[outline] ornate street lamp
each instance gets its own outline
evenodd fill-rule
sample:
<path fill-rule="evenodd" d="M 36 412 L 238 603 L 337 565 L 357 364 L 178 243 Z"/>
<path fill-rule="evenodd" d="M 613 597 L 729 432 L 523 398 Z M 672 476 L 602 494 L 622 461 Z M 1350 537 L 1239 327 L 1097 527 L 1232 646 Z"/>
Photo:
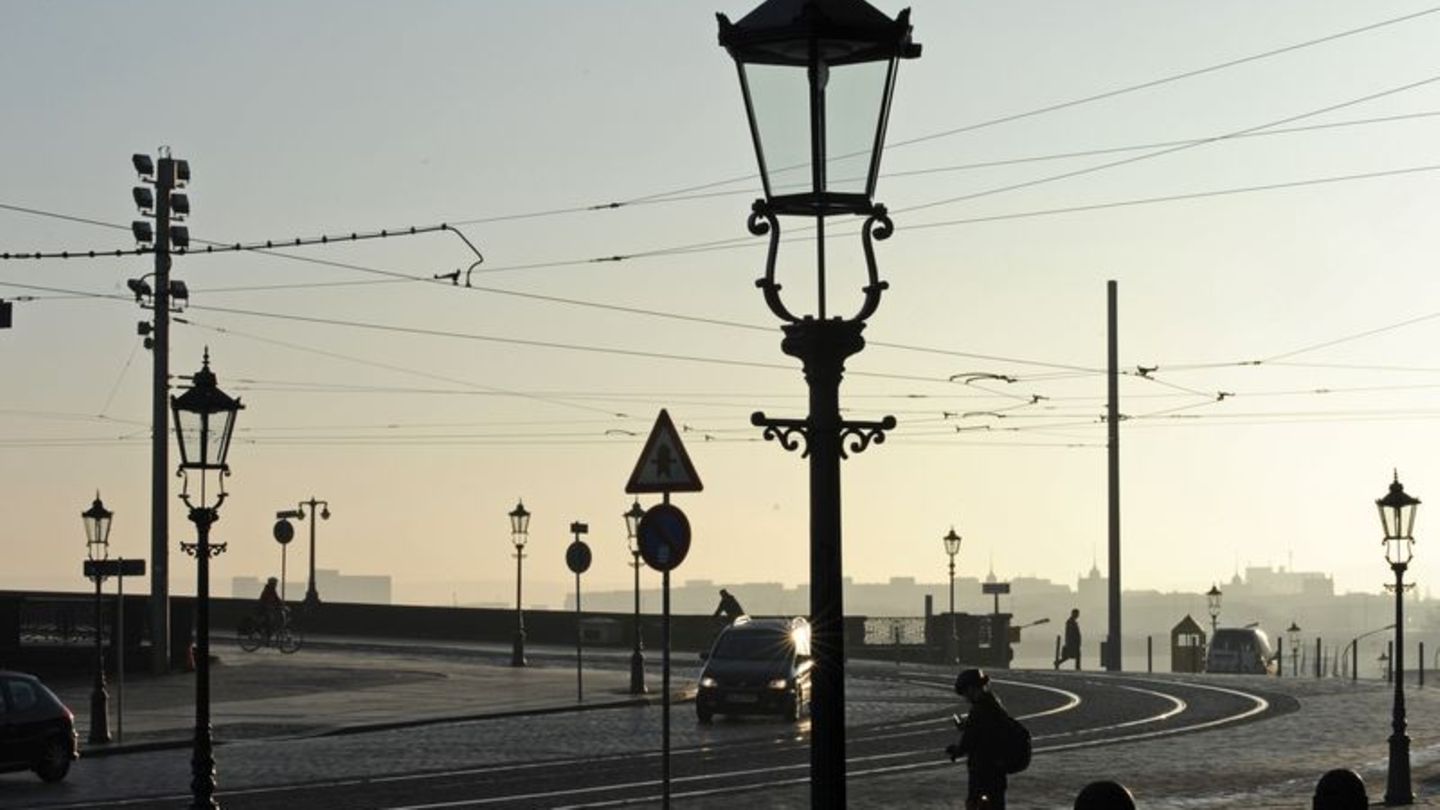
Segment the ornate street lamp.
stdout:
<path fill-rule="evenodd" d="M 511 665 L 515 667 L 526 667 L 525 650 L 525 635 L 523 619 L 522 592 L 524 550 L 528 537 L 528 526 L 531 514 L 523 507 L 523 501 L 518 501 L 515 509 L 508 513 L 517 564 L 516 607 L 517 626 L 513 644 Z"/>
<path fill-rule="evenodd" d="M 1223 593 L 1217 586 L 1212 584 L 1212 588 L 1206 593 L 1207 601 L 1207 608 L 1212 621 L 1212 628 L 1211 643 L 1213 644 L 1215 634 L 1218 627 L 1218 617 L 1221 611 L 1221 605 Z"/>
<path fill-rule="evenodd" d="M 1285 631 L 1287 639 L 1289 643 L 1292 667 L 1292 675 L 1298 677 L 1299 648 L 1301 628 L 1293 620 L 1292 623 Z M 1283 670 L 1283 661 L 1279 669 Z M 1279 673 L 1283 675 L 1283 671 Z"/>
<path fill-rule="evenodd" d="M 844 658 L 840 494 L 840 464 L 846 438 L 850 452 L 861 452 L 896 424 L 892 416 L 878 422 L 841 421 L 838 392 L 846 358 L 862 350 L 864 323 L 876 310 L 887 284 L 878 278 L 872 240 L 888 238 L 894 229 L 884 207 L 873 200 L 899 59 L 919 57 L 921 47 L 912 41 L 908 9 L 893 20 L 862 0 L 767 0 L 735 23 L 718 13 L 719 41 L 734 58 L 765 196 L 753 204 L 747 227 L 753 235 L 770 235 L 765 274 L 757 283 L 770 310 L 784 322 L 782 352 L 801 360 L 809 391 L 809 417 L 802 419 L 772 419 L 757 411 L 751 422 L 790 451 L 805 441 L 810 471 L 810 581 L 813 669 L 811 786 L 812 806 L 831 808 L 845 805 Z M 868 276 L 861 303 L 849 319 L 828 316 L 825 222 L 831 216 L 865 216 L 860 232 Z M 780 239 L 779 216 L 813 217 L 815 230 L 816 278 L 815 315 L 797 315 L 782 299 L 775 268 Z M 803 184 L 795 192 L 780 185 L 778 175 L 792 168 L 804 170 Z"/>
<path fill-rule="evenodd" d="M 91 714 L 88 741 L 92 744 L 103 744 L 111 741 L 108 725 L 108 698 L 102 637 L 102 620 L 101 591 L 104 578 L 97 570 L 93 577 L 95 585 L 94 620 L 96 665 L 90 704 Z M 109 550 L 109 535 L 113 513 L 105 508 L 98 492 L 91 507 L 81 514 L 84 524 L 87 541 L 87 559 L 96 563 L 108 560 Z"/>
<path fill-rule="evenodd" d="M 949 558 L 949 605 L 950 623 L 947 656 L 947 660 L 951 663 L 958 663 L 958 640 L 955 615 L 955 558 L 961 547 L 962 538 L 956 532 L 952 526 L 948 533 L 943 538 L 945 551 Z"/>
<path fill-rule="evenodd" d="M 1384 533 L 1385 557 L 1395 575 L 1394 591 L 1396 599 L 1395 637 L 1393 659 L 1395 693 L 1392 712 L 1392 733 L 1389 739 L 1389 764 L 1384 805 L 1389 806 L 1414 804 L 1412 785 L 1403 687 L 1404 679 L 1404 621 L 1403 614 L 1404 574 L 1413 555 L 1413 527 L 1420 500 L 1405 493 L 1396 471 L 1386 496 L 1376 500 Z"/>
<path fill-rule="evenodd" d="M 209 603 L 209 558 L 224 552 L 227 544 L 210 544 L 210 529 L 226 496 L 223 479 L 230 474 L 227 459 L 237 415 L 244 405 L 218 388 L 215 375 L 210 369 L 207 347 L 202 368 L 191 377 L 191 387 L 178 396 L 170 397 L 181 461 L 179 471 L 185 478 L 181 498 L 189 510 L 189 518 L 197 527 L 197 543 L 181 542 L 181 549 L 197 559 L 196 632 L 195 655 L 196 679 L 196 718 L 192 759 L 192 808 L 219 808 L 215 800 L 216 778 L 210 710 Z M 198 505 L 190 497 L 191 473 L 196 473 L 199 492 Z M 214 505 L 207 504 L 207 493 L 212 477 L 217 490 Z"/>
<path fill-rule="evenodd" d="M 643 564 L 637 538 L 638 526 L 645 512 L 636 499 L 630 508 L 623 515 L 626 525 L 629 550 L 632 556 L 631 566 L 634 570 L 634 646 L 631 657 L 630 694 L 645 694 L 647 690 L 644 681 L 644 665 L 642 629 L 640 614 L 640 582 L 639 573 Z"/>

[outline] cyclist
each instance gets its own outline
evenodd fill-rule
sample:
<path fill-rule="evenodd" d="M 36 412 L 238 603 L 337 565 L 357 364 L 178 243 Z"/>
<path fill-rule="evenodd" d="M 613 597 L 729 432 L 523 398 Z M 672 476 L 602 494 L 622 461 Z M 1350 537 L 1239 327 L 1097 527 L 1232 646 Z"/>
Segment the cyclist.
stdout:
<path fill-rule="evenodd" d="M 267 582 L 259 596 L 257 612 L 260 617 L 262 628 L 267 636 L 271 635 L 283 625 L 283 614 L 284 606 L 277 590 L 278 579 L 272 576 L 268 578 Z"/>

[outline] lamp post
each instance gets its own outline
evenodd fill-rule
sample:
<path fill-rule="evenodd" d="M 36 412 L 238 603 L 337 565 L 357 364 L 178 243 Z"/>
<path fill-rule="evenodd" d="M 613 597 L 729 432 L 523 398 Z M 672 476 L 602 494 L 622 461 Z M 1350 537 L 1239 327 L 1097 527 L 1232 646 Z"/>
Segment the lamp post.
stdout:
<path fill-rule="evenodd" d="M 108 719 L 108 694 L 106 682 L 102 635 L 102 610 L 101 605 L 103 576 L 97 570 L 93 577 L 95 585 L 94 619 L 96 666 L 90 704 L 91 714 L 88 741 L 92 744 L 101 744 L 110 742 Z M 109 550 L 109 534 L 113 513 L 105 508 L 97 491 L 92 506 L 82 514 L 87 540 L 87 558 L 94 563 L 108 560 Z"/>
<path fill-rule="evenodd" d="M 1301 629 L 1293 620 L 1291 624 L 1285 631 L 1287 639 L 1289 643 L 1292 668 L 1292 676 L 1298 677 L 1299 646 Z M 1283 662 L 1281 667 L 1283 670 Z"/>
<path fill-rule="evenodd" d="M 226 543 L 212 544 L 209 538 L 211 525 L 218 520 L 218 510 L 225 500 L 224 478 L 230 474 L 227 459 L 237 413 L 245 406 L 218 388 L 215 375 L 210 369 L 207 347 L 202 368 L 191 377 L 191 387 L 178 396 L 171 396 L 171 405 L 181 460 L 180 473 L 186 477 L 181 497 L 197 530 L 197 543 L 182 542 L 180 548 L 197 559 L 195 688 L 196 715 L 192 760 L 192 809 L 219 808 L 215 800 L 216 778 L 210 710 L 209 604 L 209 558 L 225 552 Z M 190 494 L 192 471 L 198 482 L 198 506 Z M 212 478 L 217 490 L 214 505 L 207 504 L 207 494 Z"/>
<path fill-rule="evenodd" d="M 525 651 L 525 637 L 522 602 L 522 591 L 524 550 L 528 537 L 528 526 L 531 515 L 520 500 L 514 510 L 508 513 L 517 565 L 516 600 L 516 631 L 513 644 L 511 666 L 522 667 L 526 666 Z"/>
<path fill-rule="evenodd" d="M 1212 643 L 1218 627 L 1218 617 L 1221 611 L 1221 605 L 1223 593 L 1216 585 L 1212 584 L 1212 588 L 1206 593 L 1207 601 L 1207 607 L 1212 623 L 1212 633 L 1211 637 Z"/>
<path fill-rule="evenodd" d="M 647 693 L 644 678 L 644 663 L 642 629 L 640 614 L 640 570 L 643 565 L 637 538 L 639 522 L 644 516 L 645 512 L 636 499 L 630 508 L 623 515 L 626 524 L 628 549 L 632 557 L 630 564 L 634 571 L 634 645 L 631 657 L 630 682 L 630 693 L 636 695 Z"/>
<path fill-rule="evenodd" d="M 1404 574 L 1413 555 L 1413 525 L 1420 500 L 1405 493 L 1396 471 L 1387 495 L 1376 501 L 1384 532 L 1385 556 L 1395 575 L 1394 589 L 1396 598 L 1395 639 L 1393 658 L 1395 692 L 1392 713 L 1392 733 L 1389 739 L 1389 764 L 1384 802 L 1386 806 L 1409 805 L 1414 803 L 1409 754 L 1409 738 L 1407 734 L 1404 695 L 1404 619 L 1403 614 Z"/>
<path fill-rule="evenodd" d="M 949 576 L 949 629 L 947 657 L 947 661 L 951 663 L 958 663 L 958 641 L 955 614 L 955 558 L 961 547 L 962 538 L 956 532 L 952 526 L 948 533 L 943 538 L 945 551 L 949 558 L 948 572 Z"/>
<path fill-rule="evenodd" d="M 812 807 L 834 808 L 845 805 L 844 659 L 840 487 L 840 459 L 880 441 L 896 422 L 890 415 L 878 422 L 842 421 L 839 410 L 839 388 L 846 358 L 862 350 L 864 323 L 876 310 L 887 284 L 878 278 L 872 241 L 889 237 L 894 229 L 884 206 L 873 201 L 899 59 L 918 58 L 921 47 L 912 41 L 908 9 L 893 20 L 862 0 L 766 0 L 735 23 L 718 13 L 719 43 L 734 57 L 765 197 L 754 202 L 747 226 L 753 235 L 770 235 L 765 275 L 756 282 L 771 312 L 784 321 L 781 351 L 801 361 L 809 390 L 809 415 L 802 419 L 772 419 L 756 411 L 751 422 L 788 451 L 805 442 L 810 481 L 810 584 L 814 674 L 811 768 Z M 860 233 L 868 275 L 861 305 L 849 319 L 828 316 L 825 227 L 828 216 L 865 216 Z M 783 302 L 775 268 L 780 239 L 780 215 L 814 218 L 816 270 L 815 315 L 798 316 Z M 808 175 L 800 192 L 778 193 L 777 173 L 800 166 Z M 831 162 L 849 161 L 855 168 L 831 173 Z"/>
<path fill-rule="evenodd" d="M 297 509 L 280 511 L 276 513 L 277 518 L 283 520 L 290 518 L 303 521 L 306 517 L 306 506 L 311 519 L 310 528 L 308 588 L 303 601 L 306 610 L 313 610 L 319 606 L 320 600 L 316 583 L 316 526 L 318 521 L 315 520 L 316 508 L 320 506 L 319 518 L 327 521 L 331 516 L 327 500 L 318 500 L 312 496 L 310 500 L 298 502 Z M 282 576 L 282 590 L 285 581 Z"/>

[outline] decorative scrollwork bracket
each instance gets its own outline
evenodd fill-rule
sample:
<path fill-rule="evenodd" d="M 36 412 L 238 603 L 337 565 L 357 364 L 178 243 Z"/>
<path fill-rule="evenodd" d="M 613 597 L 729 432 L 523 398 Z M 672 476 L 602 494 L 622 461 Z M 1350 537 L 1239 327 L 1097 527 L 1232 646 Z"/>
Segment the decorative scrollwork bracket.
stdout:
<path fill-rule="evenodd" d="M 805 441 L 805 448 L 801 454 L 802 458 L 809 455 L 809 421 L 805 419 L 768 419 L 762 411 L 752 413 L 751 420 L 752 425 L 764 428 L 763 436 L 766 441 L 777 441 L 786 451 L 794 451 L 800 448 L 801 443 L 796 437 Z"/>
<path fill-rule="evenodd" d="M 841 421 L 840 437 L 841 441 L 840 452 L 841 458 L 848 458 L 850 454 L 846 453 L 846 440 L 850 440 L 849 451 L 857 454 L 865 451 L 871 443 L 880 444 L 885 441 L 885 432 L 896 428 L 897 422 L 893 416 L 886 416 L 882 420 L 863 422 Z"/>

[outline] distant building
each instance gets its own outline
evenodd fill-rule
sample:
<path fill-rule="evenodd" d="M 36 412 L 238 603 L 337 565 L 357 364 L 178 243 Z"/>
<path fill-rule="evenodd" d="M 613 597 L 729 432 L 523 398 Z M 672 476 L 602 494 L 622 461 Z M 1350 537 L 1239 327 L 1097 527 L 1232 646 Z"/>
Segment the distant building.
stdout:
<path fill-rule="evenodd" d="M 344 575 L 337 570 L 316 568 L 316 587 L 322 602 L 337 602 L 387 605 L 392 603 L 392 581 L 389 575 Z M 264 578 L 250 576 L 232 577 L 232 598 L 257 599 L 264 585 Z M 284 584 L 283 593 L 288 602 L 302 601 L 308 588 L 308 578 L 298 582 L 288 581 Z"/>

